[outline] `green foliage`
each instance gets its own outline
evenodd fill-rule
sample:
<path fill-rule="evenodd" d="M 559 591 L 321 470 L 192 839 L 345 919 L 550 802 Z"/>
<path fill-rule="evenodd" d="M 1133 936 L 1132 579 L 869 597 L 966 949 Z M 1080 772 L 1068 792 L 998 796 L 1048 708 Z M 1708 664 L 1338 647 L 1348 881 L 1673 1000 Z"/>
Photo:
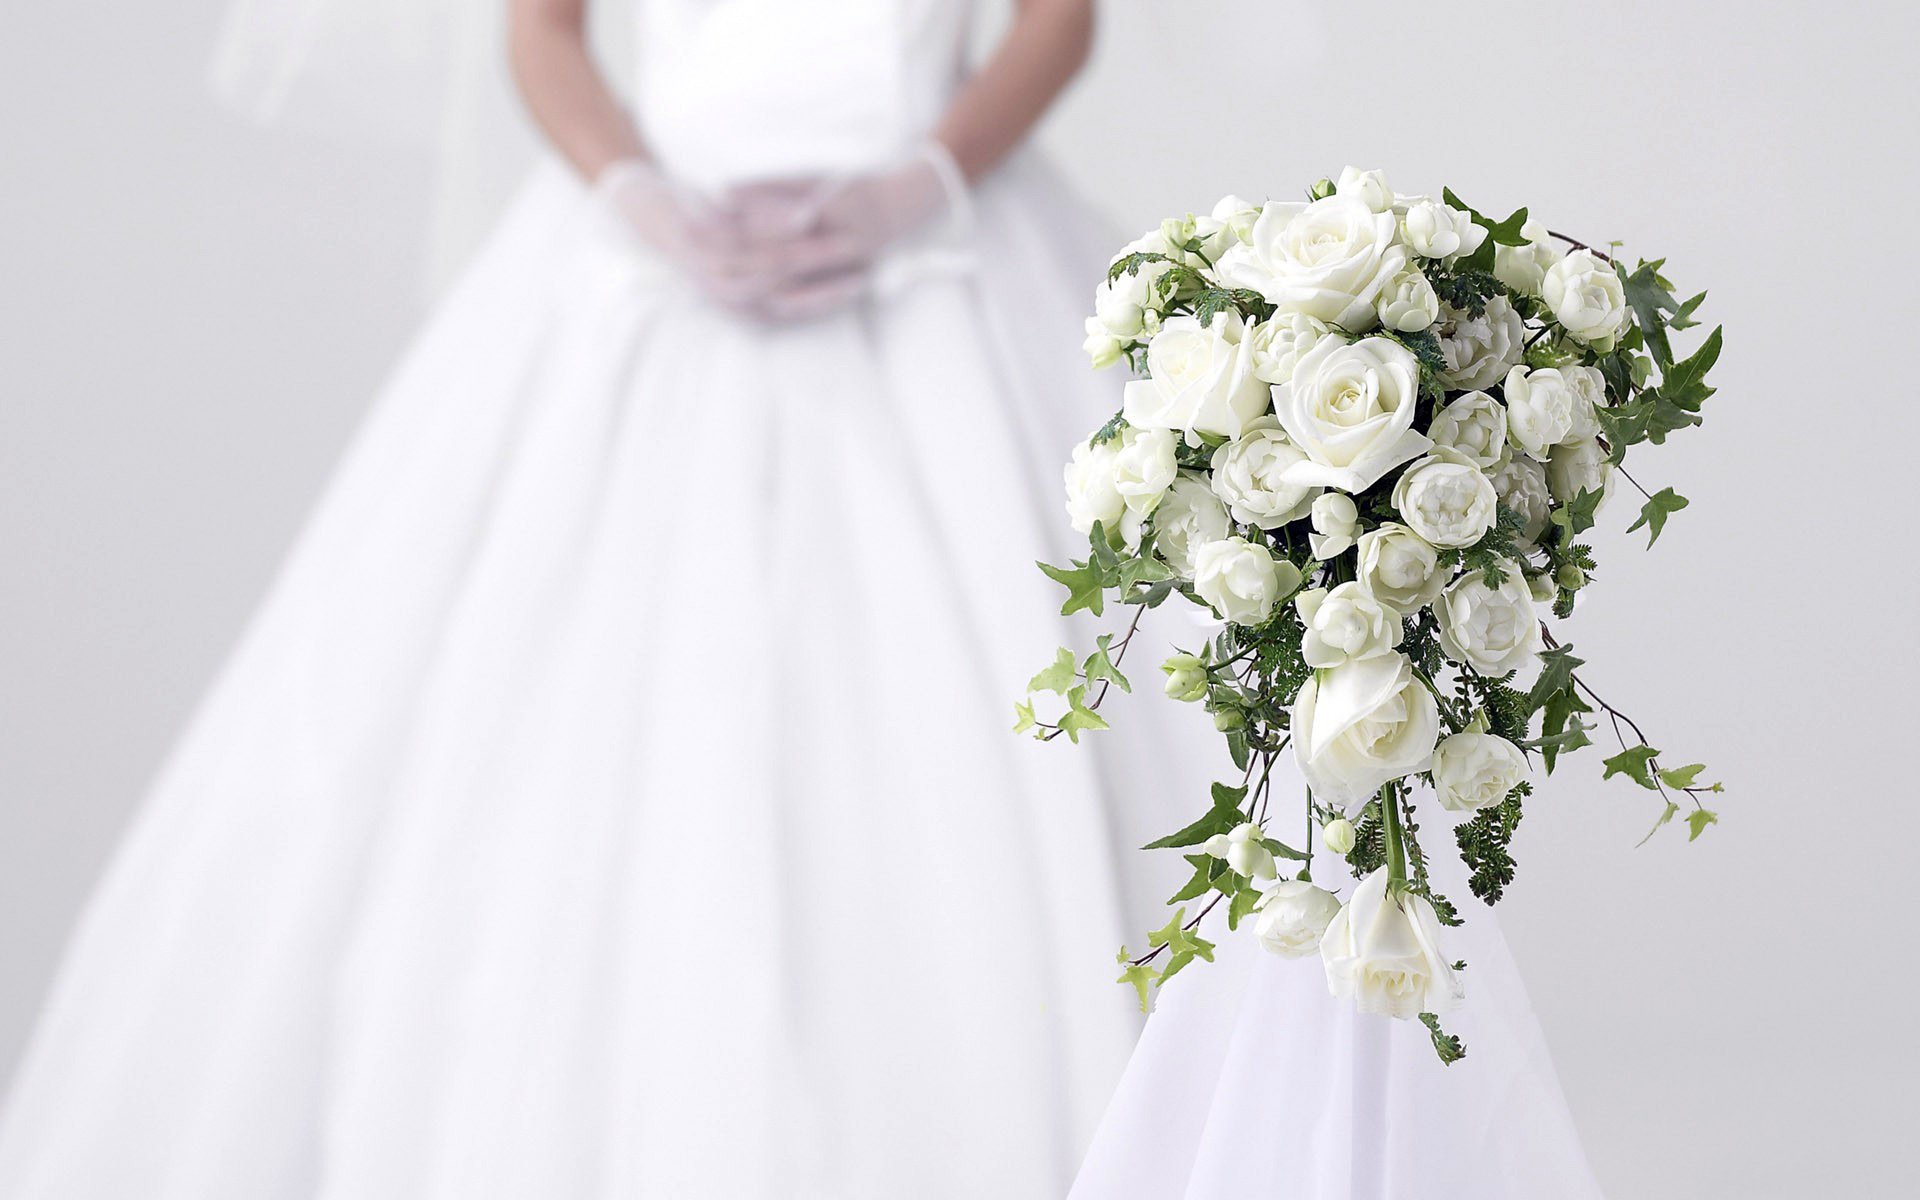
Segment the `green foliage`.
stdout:
<path fill-rule="evenodd" d="M 1385 828 L 1381 815 L 1378 799 L 1368 803 L 1355 824 L 1355 844 L 1345 858 L 1356 879 L 1363 878 L 1385 866 L 1387 859 Z"/>
<path fill-rule="evenodd" d="M 1419 1018 L 1429 1031 L 1434 1048 L 1444 1066 L 1450 1065 L 1466 1057 L 1466 1049 L 1458 1036 L 1445 1033 L 1436 1015 L 1432 1013 L 1422 1013 Z"/>
<path fill-rule="evenodd" d="M 1075 684 L 1077 678 L 1076 657 L 1072 651 L 1066 648 L 1060 648 L 1051 664 L 1032 677 L 1027 686 L 1028 693 L 1049 692 L 1065 695 Z"/>
<path fill-rule="evenodd" d="M 1473 222 L 1488 230 L 1488 235 L 1474 253 L 1461 259 L 1456 265 L 1457 269 L 1489 272 L 1493 269 L 1496 245 L 1516 246 L 1525 244 L 1527 239 L 1520 231 L 1528 216 L 1528 209 L 1521 208 L 1502 221 L 1495 221 L 1469 206 L 1448 189 L 1443 189 L 1443 199 L 1446 204 L 1469 215 Z"/>
<path fill-rule="evenodd" d="M 1131 684 L 1114 662 L 1111 652 L 1112 634 L 1104 634 L 1098 637 L 1095 651 L 1086 658 L 1082 673 L 1089 684 L 1105 679 L 1125 692 L 1131 692 Z"/>
<path fill-rule="evenodd" d="M 1209 962 L 1213 960 L 1214 943 L 1197 936 L 1185 927 L 1185 907 L 1177 908 L 1167 925 L 1149 934 L 1149 946 L 1154 949 L 1165 948 L 1168 954 L 1166 965 L 1161 970 L 1158 983 L 1163 984 L 1196 958 Z"/>
<path fill-rule="evenodd" d="M 1141 1013 L 1150 1011 L 1150 989 L 1157 984 L 1160 978 L 1159 970 L 1149 964 L 1136 964 L 1132 962 L 1128 952 L 1123 945 L 1117 957 L 1123 968 L 1122 974 L 1116 981 L 1133 987 L 1137 994 Z"/>
<path fill-rule="evenodd" d="M 1657 749 L 1645 744 L 1624 749 L 1620 752 L 1603 760 L 1605 769 L 1602 779 L 1608 779 L 1617 774 L 1622 775 L 1650 790 L 1659 790 L 1660 786 L 1653 777 L 1652 764 L 1658 753 Z"/>
<path fill-rule="evenodd" d="M 1215 783 L 1212 791 L 1213 803 L 1207 814 L 1182 829 L 1146 844 L 1142 849 L 1181 848 L 1201 844 L 1214 835 L 1227 833 L 1246 819 L 1242 809 L 1247 791 L 1246 787 L 1236 787 Z"/>
<path fill-rule="evenodd" d="M 1469 887 L 1473 894 L 1489 905 L 1499 902 L 1515 875 L 1515 864 L 1509 852 L 1510 844 L 1522 817 L 1522 799 L 1531 793 L 1531 785 L 1523 782 L 1501 802 L 1479 810 L 1472 818 L 1456 827 L 1454 836 L 1462 858 L 1470 872 Z"/>
<path fill-rule="evenodd" d="M 1525 517 L 1501 504 L 1496 510 L 1496 522 L 1474 545 L 1461 549 L 1452 549 L 1442 552 L 1439 560 L 1443 566 L 1458 565 L 1467 571 L 1479 571 L 1488 587 L 1499 588 L 1506 580 L 1511 566 L 1522 558 L 1516 539 L 1525 527 Z"/>
<path fill-rule="evenodd" d="M 1452 268 L 1441 266 L 1423 266 L 1423 271 L 1439 299 L 1454 309 L 1464 311 L 1469 317 L 1478 317 L 1484 314 L 1488 300 L 1493 297 L 1510 295 L 1509 290 L 1489 270 L 1461 269 L 1457 265 Z"/>
<path fill-rule="evenodd" d="M 1058 719 L 1057 726 L 1076 745 L 1082 732 L 1105 730 L 1109 728 L 1108 722 L 1085 704 L 1085 687 L 1074 687 L 1067 692 L 1066 696 L 1070 709 Z"/>

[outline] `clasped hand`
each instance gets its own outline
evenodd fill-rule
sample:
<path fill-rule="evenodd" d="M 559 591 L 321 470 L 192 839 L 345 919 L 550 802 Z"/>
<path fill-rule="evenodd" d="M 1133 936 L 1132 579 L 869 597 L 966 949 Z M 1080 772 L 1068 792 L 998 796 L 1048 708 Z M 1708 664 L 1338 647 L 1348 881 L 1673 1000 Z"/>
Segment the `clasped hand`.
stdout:
<path fill-rule="evenodd" d="M 940 170 L 934 150 L 894 167 L 847 178 L 774 180 L 738 185 L 717 198 L 703 197 L 676 183 L 651 163 L 635 160 L 612 164 L 596 180 L 595 192 L 633 235 L 676 268 L 708 300 L 738 314 L 769 322 L 796 322 L 816 318 L 853 303 L 866 289 L 872 264 L 890 246 L 943 218 L 953 207 L 949 181 L 958 175 Z"/>

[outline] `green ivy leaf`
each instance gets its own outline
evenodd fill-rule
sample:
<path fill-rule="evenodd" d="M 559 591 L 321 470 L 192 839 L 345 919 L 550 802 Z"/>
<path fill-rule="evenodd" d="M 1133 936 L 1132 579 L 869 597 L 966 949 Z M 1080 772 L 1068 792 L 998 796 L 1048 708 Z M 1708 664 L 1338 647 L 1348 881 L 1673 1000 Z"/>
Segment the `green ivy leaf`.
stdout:
<path fill-rule="evenodd" d="M 1230 903 L 1227 920 L 1229 931 L 1237 930 L 1240 922 L 1254 910 L 1261 897 L 1260 891 L 1252 887 L 1246 887 L 1236 893 Z"/>
<path fill-rule="evenodd" d="M 1160 978 L 1158 970 L 1149 964 L 1133 964 L 1124 945 L 1117 957 L 1123 968 L 1122 974 L 1116 981 L 1133 987 L 1136 991 L 1141 1012 L 1145 1013 L 1150 1010 L 1150 990 Z"/>
<path fill-rule="evenodd" d="M 1718 823 L 1717 813 L 1703 808 L 1698 808 L 1688 814 L 1687 821 L 1689 828 L 1689 842 L 1697 839 L 1707 826 Z"/>
<path fill-rule="evenodd" d="M 1110 728 L 1105 719 L 1084 704 L 1085 686 L 1076 686 L 1065 694 L 1070 708 L 1057 722 L 1058 728 L 1068 736 L 1071 741 L 1078 744 L 1080 732 L 1104 730 Z"/>
<path fill-rule="evenodd" d="M 1565 530 L 1569 538 L 1575 537 L 1595 526 L 1597 510 L 1604 497 L 1604 490 L 1593 490 L 1583 489 L 1566 504 L 1554 509 L 1551 515 L 1551 523 Z"/>
<path fill-rule="evenodd" d="M 1645 526 L 1649 531 L 1649 549 L 1653 545 L 1664 528 L 1668 516 L 1684 509 L 1689 505 L 1689 500 L 1675 492 L 1673 488 L 1667 487 L 1648 498 L 1642 507 L 1639 519 L 1627 528 L 1627 532 L 1631 533 Z"/>
<path fill-rule="evenodd" d="M 1028 693 L 1051 692 L 1064 695 L 1076 682 L 1076 657 L 1070 649 L 1060 648 L 1053 663 L 1038 673 L 1028 682 Z"/>
<path fill-rule="evenodd" d="M 1641 745 L 1624 750 L 1604 760 L 1605 771 L 1602 780 L 1611 778 L 1617 774 L 1626 776 L 1649 790 L 1659 790 L 1650 765 L 1659 752 L 1651 746 Z"/>
<path fill-rule="evenodd" d="M 1215 805 L 1202 817 L 1182 829 L 1146 844 L 1143 849 L 1179 848 L 1201 844 L 1214 835 L 1228 833 L 1245 819 L 1237 804 L 1223 804 L 1216 801 Z"/>
<path fill-rule="evenodd" d="M 1658 773 L 1660 779 L 1670 787 L 1680 790 L 1684 790 L 1696 786 L 1696 781 L 1705 768 L 1702 763 L 1693 763 L 1677 767 L 1661 769 Z M 1717 790 L 1719 785 L 1711 785 Z"/>
<path fill-rule="evenodd" d="M 1648 841 L 1679 812 L 1679 805 L 1671 800 L 1668 800 L 1662 813 L 1645 836 L 1636 844 L 1636 848 L 1644 845 Z"/>
<path fill-rule="evenodd" d="M 1083 672 L 1089 684 L 1100 679 L 1108 680 L 1124 692 L 1131 692 L 1130 682 L 1119 670 L 1111 657 L 1110 650 L 1113 634 L 1103 634 L 1097 640 L 1097 650 L 1086 659 Z"/>
<path fill-rule="evenodd" d="M 1542 709 L 1554 695 L 1573 690 L 1573 676 L 1578 667 L 1585 665 L 1585 660 L 1574 656 L 1571 643 L 1565 643 L 1541 652 L 1538 656 L 1541 663 L 1541 671 L 1527 695 L 1527 709 L 1529 713 Z"/>
<path fill-rule="evenodd" d="M 1016 722 L 1012 728 L 1012 733 L 1019 734 L 1036 728 L 1037 721 L 1031 700 L 1015 703 L 1016 715 Z"/>
<path fill-rule="evenodd" d="M 1069 596 L 1061 611 L 1062 615 L 1069 615 L 1082 609 L 1090 610 L 1096 617 L 1104 612 L 1104 574 L 1096 563 L 1075 561 L 1070 568 L 1056 567 L 1042 562 L 1037 564 L 1042 572 L 1067 588 Z"/>

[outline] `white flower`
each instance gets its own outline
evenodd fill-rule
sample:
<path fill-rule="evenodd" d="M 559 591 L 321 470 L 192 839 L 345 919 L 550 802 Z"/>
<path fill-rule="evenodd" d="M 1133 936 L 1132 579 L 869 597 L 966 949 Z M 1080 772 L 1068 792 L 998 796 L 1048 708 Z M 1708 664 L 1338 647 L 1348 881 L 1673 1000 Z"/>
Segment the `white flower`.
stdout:
<path fill-rule="evenodd" d="M 1488 392 L 1472 391 L 1456 397 L 1437 413 L 1428 432 L 1436 446 L 1454 449 L 1483 469 L 1491 470 L 1507 458 L 1507 419 L 1503 407 Z"/>
<path fill-rule="evenodd" d="M 1103 281 L 1095 290 L 1093 320 L 1101 330 L 1123 342 L 1130 342 L 1156 330 L 1160 322 L 1162 297 L 1159 290 L 1159 281 L 1174 265 L 1163 260 L 1141 264 L 1136 270 Z M 1088 328 L 1091 334 L 1095 326 L 1091 323 Z"/>
<path fill-rule="evenodd" d="M 1064 472 L 1067 510 L 1074 529 L 1085 536 L 1097 521 L 1110 531 L 1115 530 L 1127 507 L 1116 486 L 1114 464 L 1117 452 L 1112 440 L 1095 445 L 1083 440 L 1075 445 Z"/>
<path fill-rule="evenodd" d="M 1411 529 L 1397 523 L 1387 522 L 1360 536 L 1357 541 L 1357 579 L 1369 593 L 1408 616 L 1437 599 L 1446 585 L 1448 575 L 1438 567 L 1438 551 Z"/>
<path fill-rule="evenodd" d="M 1327 324 L 1306 314 L 1281 312 L 1251 328 L 1247 336 L 1252 345 L 1254 375 L 1268 384 L 1286 383 L 1290 378 L 1300 357 L 1329 335 Z"/>
<path fill-rule="evenodd" d="M 1310 460 L 1289 468 L 1290 481 L 1304 485 L 1325 485 L 1352 493 L 1362 491 L 1392 469 L 1424 453 L 1432 443 L 1412 428 L 1419 396 L 1418 365 L 1411 352 L 1392 340 L 1375 337 L 1350 343 L 1327 337 L 1299 359 L 1289 382 L 1272 387 L 1274 407 L 1282 426 Z"/>
<path fill-rule="evenodd" d="M 1103 369 L 1119 361 L 1123 357 L 1127 343 L 1111 334 L 1096 317 L 1088 317 L 1085 323 L 1086 333 L 1082 348 L 1089 357 L 1092 366 L 1096 369 Z"/>
<path fill-rule="evenodd" d="M 1317 672 L 1301 687 L 1291 712 L 1291 727 L 1299 769 L 1315 796 L 1351 813 L 1361 808 L 1385 783 L 1428 768 L 1439 731 L 1439 715 L 1433 694 L 1416 678 L 1407 657 L 1395 652 L 1352 661 L 1333 670 Z"/>
<path fill-rule="evenodd" d="M 1544 461 L 1552 447 L 1566 439 L 1573 423 L 1576 398 L 1572 384 L 1561 369 L 1515 366 L 1508 372 L 1503 389 L 1507 409 L 1510 441 L 1516 448 L 1533 457 Z"/>
<path fill-rule="evenodd" d="M 1565 442 L 1584 441 L 1597 437 L 1602 432 L 1596 410 L 1607 405 L 1605 378 L 1599 369 L 1590 366 L 1573 365 L 1561 368 L 1574 394 L 1573 418 Z"/>
<path fill-rule="evenodd" d="M 1265 892 L 1256 907 L 1255 934 L 1267 950 L 1288 958 L 1306 957 L 1316 952 L 1326 929 L 1342 907 L 1333 894 L 1307 881 L 1287 880 L 1276 883 Z"/>
<path fill-rule="evenodd" d="M 1152 515 L 1152 526 L 1155 532 L 1154 547 L 1161 558 L 1182 578 L 1192 578 L 1195 570 L 1195 553 L 1202 545 L 1227 537 L 1230 527 L 1228 512 L 1198 473 L 1182 473 L 1174 482 Z"/>
<path fill-rule="evenodd" d="M 1193 585 L 1196 592 L 1224 621 L 1254 627 L 1266 621 L 1279 601 L 1298 587 L 1301 580 L 1299 569 L 1289 561 L 1276 558 L 1266 546 L 1234 535 L 1201 545 L 1194 555 Z"/>
<path fill-rule="evenodd" d="M 1497 496 L 1490 480 L 1470 458 L 1455 449 L 1436 447 L 1433 453 L 1408 467 L 1391 492 L 1391 501 L 1413 531 L 1435 547 L 1458 548 L 1474 545 L 1493 526 L 1497 517 Z"/>
<path fill-rule="evenodd" d="M 1614 269 L 1589 250 L 1574 251 L 1558 261 L 1546 272 L 1540 288 L 1540 296 L 1557 321 L 1574 339 L 1603 352 L 1612 348 L 1628 315 L 1623 284 Z"/>
<path fill-rule="evenodd" d="M 1403 332 L 1415 332 L 1428 328 L 1438 318 L 1440 302 L 1429 281 L 1417 267 L 1408 266 L 1388 281 L 1376 299 L 1376 309 L 1382 325 Z"/>
<path fill-rule="evenodd" d="M 1224 860 L 1232 871 L 1248 878 L 1274 879 L 1277 873 L 1273 854 L 1261 843 L 1262 831 L 1256 823 L 1244 822 L 1227 834 L 1216 834 L 1207 840 L 1202 848 L 1207 855 Z"/>
<path fill-rule="evenodd" d="M 1551 244 L 1546 227 L 1535 218 L 1522 224 L 1521 233 L 1529 241 L 1524 245 L 1516 247 L 1496 245 L 1494 274 L 1501 283 L 1516 292 L 1525 295 L 1539 295 L 1546 272 L 1561 258 L 1561 251 Z"/>
<path fill-rule="evenodd" d="M 1267 386 L 1251 373 L 1251 349 L 1242 320 L 1233 312 L 1222 312 L 1205 328 L 1192 316 L 1169 317 L 1149 342 L 1146 355 L 1149 378 L 1129 381 L 1123 391 L 1123 414 L 1132 425 L 1181 431 L 1190 443 L 1198 444 L 1201 437 L 1233 438 L 1268 409 Z"/>
<path fill-rule="evenodd" d="M 1253 226 L 1259 215 L 1259 207 L 1235 195 L 1229 194 L 1216 203 L 1210 214 L 1213 219 L 1219 222 L 1239 241 L 1244 241 L 1250 236 Z"/>
<path fill-rule="evenodd" d="M 1538 461 L 1518 455 L 1493 470 L 1491 478 L 1500 503 L 1520 516 L 1525 521 L 1519 536 L 1527 544 L 1537 543 L 1547 527 L 1554 502 L 1548 488 L 1545 466 Z"/>
<path fill-rule="evenodd" d="M 1339 492 L 1326 492 L 1313 501 L 1310 511 L 1312 531 L 1308 536 L 1313 558 L 1323 561 L 1337 556 L 1352 546 L 1360 533 L 1357 509 L 1351 497 Z"/>
<path fill-rule="evenodd" d="M 1497 588 L 1488 586 L 1481 571 L 1468 571 L 1452 584 L 1434 605 L 1440 644 L 1447 657 L 1493 679 L 1521 668 L 1541 646 L 1541 632 L 1532 597 L 1519 564 L 1507 562 L 1505 581 Z"/>
<path fill-rule="evenodd" d="M 1302 313 L 1355 332 L 1368 330 L 1376 321 L 1375 300 L 1386 283 L 1403 268 L 1408 254 L 1397 242 L 1397 224 L 1391 212 L 1376 212 L 1352 197 L 1336 195 L 1304 205 L 1268 201 L 1246 242 L 1233 248 L 1220 260 L 1219 273 L 1229 283 L 1256 289 L 1283 311 Z"/>
<path fill-rule="evenodd" d="M 1348 581 L 1330 590 L 1319 588 L 1299 593 L 1293 601 L 1305 628 L 1301 649 L 1306 664 L 1317 669 L 1331 669 L 1359 659 L 1387 653 L 1400 644 L 1403 633 L 1400 612 L 1370 595 L 1358 582 Z"/>
<path fill-rule="evenodd" d="M 1180 702 L 1195 702 L 1205 697 L 1208 685 L 1208 672 L 1202 659 L 1192 654 L 1177 653 L 1168 657 L 1160 667 L 1167 677 L 1164 687 L 1165 695 Z"/>
<path fill-rule="evenodd" d="M 1488 236 L 1486 229 L 1474 223 L 1469 215 L 1440 202 L 1426 200 L 1409 206 L 1401 222 L 1404 241 L 1414 253 L 1423 257 L 1446 260 L 1474 253 Z"/>
<path fill-rule="evenodd" d="M 1464 989 L 1439 945 L 1440 926 L 1430 902 L 1410 892 L 1392 892 L 1387 868 L 1382 867 L 1362 882 L 1323 935 L 1320 948 L 1329 988 L 1333 996 L 1352 1000 L 1359 1012 L 1411 1019 L 1422 1013 L 1444 1013 L 1457 1007 L 1464 997 Z"/>
<path fill-rule="evenodd" d="M 1443 302 L 1440 307 L 1438 335 L 1446 368 L 1440 374 L 1440 381 L 1451 390 L 1474 390 L 1487 388 L 1498 382 L 1510 367 L 1522 359 L 1527 334 L 1524 321 L 1505 296 L 1489 297 L 1480 316 L 1472 316 Z"/>
<path fill-rule="evenodd" d="M 1304 460 L 1305 454 L 1288 440 L 1275 419 L 1268 417 L 1255 422 L 1238 438 L 1217 448 L 1212 455 L 1210 483 L 1216 495 L 1227 504 L 1235 522 L 1273 529 L 1304 516 L 1321 489 L 1289 483 L 1284 478 L 1285 471 L 1295 463 Z"/>
<path fill-rule="evenodd" d="M 1472 729 L 1444 738 L 1435 749 L 1431 770 L 1437 799 L 1443 808 L 1453 811 L 1471 811 L 1502 801 L 1529 773 L 1524 753 L 1510 741 L 1483 731 Z"/>
<path fill-rule="evenodd" d="M 1546 475 L 1550 493 L 1560 503 L 1569 503 L 1582 491 L 1598 492 L 1604 497 L 1610 492 L 1613 470 L 1607 451 L 1595 438 L 1582 441 L 1568 442 L 1554 447 L 1546 467 Z"/>
<path fill-rule="evenodd" d="M 1356 830 L 1352 823 L 1344 817 L 1337 817 L 1322 826 L 1322 836 L 1325 847 L 1334 854 L 1344 856 L 1352 850 L 1357 841 Z"/>
<path fill-rule="evenodd" d="M 1375 213 L 1385 213 L 1393 210 L 1395 197 L 1383 170 L 1361 170 L 1352 166 L 1345 166 L 1336 182 L 1336 195 L 1357 199 Z"/>
<path fill-rule="evenodd" d="M 1130 511 L 1143 517 L 1153 511 L 1177 477 L 1176 440 L 1171 431 L 1160 429 L 1142 429 L 1126 425 L 1109 441 L 1116 449 L 1113 465 L 1114 487 Z"/>

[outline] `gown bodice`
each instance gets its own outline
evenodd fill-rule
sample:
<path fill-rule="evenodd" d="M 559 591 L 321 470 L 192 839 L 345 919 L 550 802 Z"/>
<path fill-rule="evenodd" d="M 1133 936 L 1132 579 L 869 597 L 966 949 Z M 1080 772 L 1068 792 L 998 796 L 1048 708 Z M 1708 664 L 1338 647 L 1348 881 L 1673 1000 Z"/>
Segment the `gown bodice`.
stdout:
<path fill-rule="evenodd" d="M 829 174 L 872 166 L 908 151 L 930 131 L 961 76 L 971 0 L 636 0 L 634 88 L 637 117 L 652 149 L 677 176 L 697 185 L 715 186 L 751 179 Z"/>

